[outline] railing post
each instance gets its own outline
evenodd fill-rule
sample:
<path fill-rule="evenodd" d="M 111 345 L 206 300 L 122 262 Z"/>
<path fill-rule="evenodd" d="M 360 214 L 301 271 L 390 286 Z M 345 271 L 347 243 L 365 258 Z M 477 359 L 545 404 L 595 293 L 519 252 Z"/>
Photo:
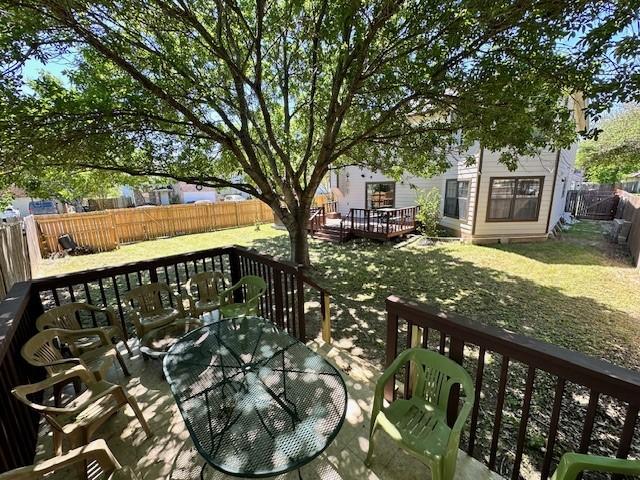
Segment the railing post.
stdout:
<path fill-rule="evenodd" d="M 355 230 L 354 229 L 354 210 L 352 209 L 351 208 L 349 214 L 351 218 L 350 217 L 351 223 L 351 231 Z"/>
<path fill-rule="evenodd" d="M 304 268 L 302 265 L 298 265 L 296 269 L 296 291 L 297 299 L 296 304 L 297 312 L 296 316 L 298 321 L 297 332 L 299 341 L 306 342 L 305 313 L 304 308 L 305 304 L 304 291 Z"/>
<path fill-rule="evenodd" d="M 460 395 L 460 384 L 454 384 L 451 389 L 449 395 L 447 414 L 447 422 L 451 428 L 454 424 L 458 414 L 458 407 Z M 464 341 L 461 339 L 450 335 L 449 354 L 450 359 L 461 365 L 462 365 L 464 357 Z M 467 395 L 469 392 L 465 392 Z"/>
<path fill-rule="evenodd" d="M 389 304 L 387 301 L 387 333 L 386 337 L 387 341 L 386 348 L 386 356 L 385 367 L 388 368 L 395 359 L 397 355 L 398 316 L 397 313 L 391 311 Z M 384 387 L 384 396 L 387 401 L 392 401 L 395 397 L 395 374 Z"/>
<path fill-rule="evenodd" d="M 239 254 L 236 248 L 231 248 L 229 251 L 230 268 L 231 274 L 231 280 L 233 286 L 239 281 L 242 276 L 240 262 Z M 241 289 L 236 289 L 234 292 L 234 302 L 239 303 L 243 302 L 243 293 Z"/>
<path fill-rule="evenodd" d="M 330 295 L 323 289 L 321 292 L 321 303 L 322 325 L 322 338 L 325 343 L 331 343 L 331 328 Z"/>
<path fill-rule="evenodd" d="M 274 291 L 275 299 L 275 313 L 276 323 L 279 327 L 284 329 L 284 315 L 282 279 L 281 271 L 274 269 L 273 272 Z"/>
<path fill-rule="evenodd" d="M 157 267 L 155 266 L 149 268 L 149 272 L 150 280 L 151 283 L 158 283 L 159 279 L 158 280 Z M 178 287 L 179 289 L 179 284 Z"/>

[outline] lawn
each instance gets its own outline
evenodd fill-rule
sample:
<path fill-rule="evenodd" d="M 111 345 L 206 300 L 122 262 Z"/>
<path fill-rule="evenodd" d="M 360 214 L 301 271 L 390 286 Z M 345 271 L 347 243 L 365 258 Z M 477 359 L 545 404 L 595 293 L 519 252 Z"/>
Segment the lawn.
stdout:
<path fill-rule="evenodd" d="M 575 226 L 560 239 L 542 243 L 478 246 L 454 243 L 398 248 L 366 241 L 356 241 L 340 245 L 312 241 L 311 254 L 315 277 L 332 292 L 333 335 L 337 344 L 366 359 L 379 364 L 383 361 L 385 338 L 384 298 L 392 294 L 434 304 L 479 320 L 600 357 L 631 368 L 640 368 L 640 275 L 630 264 L 628 258 L 610 247 L 603 239 L 600 225 L 594 222 L 583 222 Z M 153 241 L 124 246 L 117 251 L 48 261 L 43 269 L 44 276 L 232 244 L 251 246 L 262 252 L 285 256 L 288 248 L 286 233 L 264 225 Z"/>

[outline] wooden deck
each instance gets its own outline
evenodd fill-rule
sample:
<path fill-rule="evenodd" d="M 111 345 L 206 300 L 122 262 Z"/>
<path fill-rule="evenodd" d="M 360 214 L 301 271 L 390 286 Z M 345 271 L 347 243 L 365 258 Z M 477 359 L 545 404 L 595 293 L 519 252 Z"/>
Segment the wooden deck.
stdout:
<path fill-rule="evenodd" d="M 309 230 L 312 235 L 322 239 L 337 242 L 342 242 L 355 237 L 367 238 L 376 240 L 387 241 L 397 237 L 401 237 L 415 231 L 416 227 L 416 215 L 419 207 L 412 207 L 393 209 L 380 209 L 376 210 L 362 209 L 351 209 L 348 215 L 341 219 L 329 218 L 324 206 L 313 209 L 310 224 Z"/>
<path fill-rule="evenodd" d="M 124 385 L 137 400 L 155 436 L 147 439 L 129 407 L 115 416 L 95 433 L 94 438 L 104 439 L 120 463 L 129 466 L 144 480 L 231 480 L 235 479 L 207 466 L 201 478 L 204 460 L 197 452 L 167 384 L 161 374 L 161 362 L 153 360 L 143 362 L 134 339 L 130 342 L 134 355 L 130 357 L 120 348 L 133 375 L 128 379 L 113 367 L 109 373 L 109 381 Z M 343 350 L 319 341 L 312 341 L 307 344 L 337 367 L 347 385 L 348 399 L 346 419 L 337 437 L 321 455 L 301 468 L 300 472 L 294 471 L 271 478 L 275 480 L 352 480 L 360 479 L 375 480 L 427 480 L 431 478 L 428 467 L 411 457 L 383 433 L 379 433 L 372 464 L 368 468 L 364 463 L 368 448 L 369 419 L 375 382 L 381 373 L 378 369 Z M 455 480 L 505 480 L 476 460 L 460 450 Z M 50 429 L 42 422 L 40 431 L 36 460 L 48 458 L 52 455 L 52 442 Z M 52 476 L 50 480 L 76 480 L 74 472 L 64 471 Z"/>

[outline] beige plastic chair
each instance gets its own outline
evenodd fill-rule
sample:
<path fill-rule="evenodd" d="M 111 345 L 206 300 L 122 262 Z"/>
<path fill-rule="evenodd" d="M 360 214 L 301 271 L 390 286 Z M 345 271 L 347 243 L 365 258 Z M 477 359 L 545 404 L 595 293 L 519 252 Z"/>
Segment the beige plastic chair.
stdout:
<path fill-rule="evenodd" d="M 84 469 L 84 465 L 90 462 L 96 462 L 106 480 L 140 480 L 132 469 L 126 466 L 121 466 L 108 447 L 104 440 L 95 440 L 87 445 L 71 450 L 67 453 L 41 462 L 36 465 L 23 467 L 0 474 L 0 480 L 39 480 L 52 473 L 75 467 Z"/>
<path fill-rule="evenodd" d="M 149 439 L 152 434 L 135 399 L 127 393 L 123 387 L 101 380 L 96 380 L 90 371 L 83 366 L 77 366 L 64 373 L 56 375 L 36 383 L 15 387 L 12 392 L 21 402 L 43 415 L 53 432 L 53 450 L 56 455 L 63 453 L 63 442 L 66 438 L 70 449 L 88 444 L 96 430 L 123 407 L 127 405 L 131 407 Z M 62 407 L 43 405 L 29 400 L 30 395 L 38 394 L 58 384 L 68 383 L 76 378 L 86 385 L 86 390 Z"/>
<path fill-rule="evenodd" d="M 130 317 L 133 323 L 139 338 L 149 331 L 168 324 L 176 319 L 185 317 L 185 312 L 182 303 L 182 299 L 177 296 L 167 284 L 163 283 L 150 283 L 152 284 L 142 285 L 131 290 L 122 296 L 122 300 L 130 312 Z M 172 298 L 175 307 L 168 306 L 163 305 L 163 293 L 165 293 L 167 298 Z"/>
<path fill-rule="evenodd" d="M 23 358 L 32 365 L 45 368 L 50 376 L 66 372 L 70 368 L 77 365 L 81 365 L 91 372 L 98 381 L 104 379 L 108 371 L 114 363 L 114 359 L 118 361 L 125 375 L 129 376 L 130 374 L 122 357 L 103 330 L 99 329 L 68 330 L 52 328 L 40 332 L 26 342 L 21 351 Z M 65 358 L 60 348 L 61 344 L 72 345 L 75 339 L 86 337 L 88 335 L 94 335 L 100 337 L 102 345 L 79 355 L 75 357 Z M 54 389 L 57 398 L 59 393 Z"/>
<path fill-rule="evenodd" d="M 90 304 L 78 302 L 74 302 L 56 307 L 51 309 L 39 316 L 36 322 L 36 328 L 40 331 L 51 328 L 58 328 L 70 330 L 81 330 L 82 326 L 78 319 L 79 312 L 87 312 L 94 315 L 98 313 L 105 316 L 109 324 L 108 326 L 95 327 L 104 331 L 107 336 L 115 344 L 121 340 L 124 344 L 129 354 L 132 355 L 130 348 L 124 336 L 115 314 L 110 308 L 100 308 Z M 71 353 L 78 354 L 99 347 L 102 343 L 100 339 L 95 336 L 89 336 L 76 340 L 73 345 L 79 351 Z"/>
<path fill-rule="evenodd" d="M 220 305 L 220 297 L 218 287 L 222 285 L 222 281 L 223 277 L 222 273 L 213 271 L 204 271 L 191 276 L 183 288 L 186 297 L 189 301 L 191 316 L 198 318 L 201 314 L 213 311 L 218 309 Z"/>

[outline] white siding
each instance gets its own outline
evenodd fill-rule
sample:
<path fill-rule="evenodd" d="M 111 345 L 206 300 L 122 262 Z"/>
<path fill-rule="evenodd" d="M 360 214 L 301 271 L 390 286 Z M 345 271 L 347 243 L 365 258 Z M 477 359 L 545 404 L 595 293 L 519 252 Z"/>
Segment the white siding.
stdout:
<path fill-rule="evenodd" d="M 480 180 L 480 188 L 478 200 L 478 209 L 474 237 L 491 237 L 495 238 L 506 237 L 537 237 L 546 235 L 548 215 L 551 201 L 552 189 L 557 152 L 546 151 L 535 157 L 524 157 L 520 159 L 518 168 L 514 172 L 510 172 L 506 167 L 498 161 L 499 153 L 485 150 Z M 544 179 L 537 221 L 526 221 L 486 222 L 487 214 L 490 179 L 494 177 L 517 177 L 520 176 L 540 176 Z"/>
<path fill-rule="evenodd" d="M 577 144 L 574 144 L 570 150 L 561 150 L 560 161 L 556 183 L 556 188 L 553 201 L 551 217 L 549 226 L 552 230 L 560 219 L 565 210 L 566 198 L 566 192 L 570 189 L 575 167 L 575 160 L 577 148 Z"/>

